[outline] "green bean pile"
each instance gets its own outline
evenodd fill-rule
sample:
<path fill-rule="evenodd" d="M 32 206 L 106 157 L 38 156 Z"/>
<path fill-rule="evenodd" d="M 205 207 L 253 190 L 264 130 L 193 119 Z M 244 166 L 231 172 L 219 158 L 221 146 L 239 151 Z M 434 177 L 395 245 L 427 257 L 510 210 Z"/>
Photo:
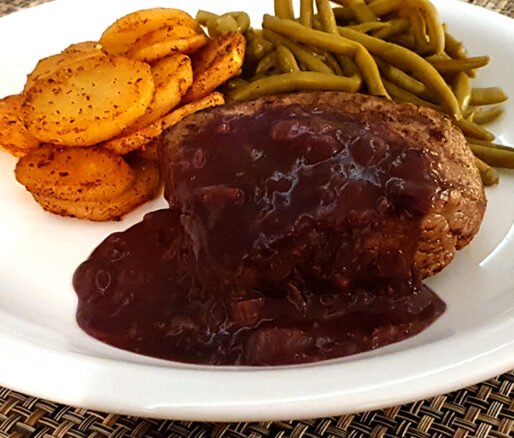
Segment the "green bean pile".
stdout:
<path fill-rule="evenodd" d="M 394 100 L 429 107 L 450 115 L 463 132 L 475 156 L 484 184 L 489 185 L 498 183 L 498 172 L 491 166 L 514 168 L 514 149 L 492 143 L 496 137 L 483 126 L 501 117 L 504 111 L 499 105 L 508 98 L 500 88 L 471 88 L 471 79 L 476 77 L 477 70 L 489 64 L 489 56 L 469 57 L 465 46 L 448 32 L 445 24 L 441 23 L 435 7 L 427 0 L 300 0 L 299 16 L 295 15 L 292 0 L 274 0 L 274 15 L 263 15 L 262 30 L 251 29 L 248 15 L 243 12 L 230 12 L 219 16 L 205 11 L 198 11 L 197 21 L 207 28 L 211 36 L 234 31 L 244 33 L 247 39 L 247 48 L 242 73 L 225 84 L 228 100 L 252 99 L 265 95 L 296 91 L 333 91 L 364 92 Z"/>

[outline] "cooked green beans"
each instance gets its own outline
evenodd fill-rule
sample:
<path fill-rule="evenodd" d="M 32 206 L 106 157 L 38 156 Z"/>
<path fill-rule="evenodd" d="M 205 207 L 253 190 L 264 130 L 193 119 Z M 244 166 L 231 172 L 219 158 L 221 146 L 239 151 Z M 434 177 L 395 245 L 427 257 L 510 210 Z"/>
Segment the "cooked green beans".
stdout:
<path fill-rule="evenodd" d="M 292 2 L 292 0 L 274 0 L 274 3 L 275 15 L 280 18 L 289 19 L 294 19 L 294 12 Z"/>
<path fill-rule="evenodd" d="M 429 62 L 442 74 L 449 74 L 468 71 L 485 66 L 489 63 L 490 59 L 488 56 L 479 56 L 477 57 L 473 57 L 461 59 L 451 59 L 447 60 L 441 59 L 438 60 L 434 59 Z"/>
<path fill-rule="evenodd" d="M 456 98 L 448 85 L 434 67 L 420 56 L 413 52 L 401 46 L 384 41 L 377 38 L 348 29 L 344 27 L 339 27 L 340 34 L 352 40 L 359 42 L 374 55 L 387 59 L 389 63 L 405 71 L 423 83 L 434 92 L 440 105 L 444 108 L 458 120 L 462 117 L 459 105 Z"/>
<path fill-rule="evenodd" d="M 475 163 L 480 173 L 481 178 L 484 185 L 488 186 L 496 184 L 499 182 L 499 176 L 497 171 L 486 163 L 475 156 Z"/>
<path fill-rule="evenodd" d="M 419 106 L 423 106 L 431 108 L 437 111 L 441 111 L 441 107 L 433 104 L 420 98 L 414 94 L 406 90 L 387 80 L 384 80 L 384 84 L 387 90 L 392 97 L 400 101 L 405 102 L 411 103 Z"/>
<path fill-rule="evenodd" d="M 460 106 L 462 112 L 464 113 L 468 108 L 471 96 L 470 78 L 466 73 L 460 72 L 456 77 L 453 83 L 453 87 L 454 93 L 457 99 Z"/>
<path fill-rule="evenodd" d="M 252 82 L 245 86 L 238 88 L 229 94 L 229 99 L 234 100 L 251 99 L 266 95 L 305 90 L 310 91 L 323 90 L 346 91 L 353 92 L 357 91 L 360 85 L 359 81 L 352 78 L 330 74 L 314 72 L 295 72 L 269 76 Z"/>
<path fill-rule="evenodd" d="M 308 70 L 323 73 L 333 73 L 332 69 L 310 51 L 304 47 L 296 43 L 285 37 L 267 29 L 263 29 L 263 36 L 276 45 L 281 44 L 291 50 L 300 64 L 304 65 Z"/>
<path fill-rule="evenodd" d="M 310 27 L 312 27 L 312 19 L 314 14 L 313 5 L 313 0 L 301 0 L 300 5 L 300 23 L 305 26 Z"/>
<path fill-rule="evenodd" d="M 351 10 L 356 20 L 361 23 L 369 22 L 378 20 L 370 6 L 366 4 L 364 0 L 333 0 L 334 2 L 342 5 Z"/>
<path fill-rule="evenodd" d="M 464 134 L 464 135 L 468 137 L 486 141 L 491 142 L 495 139 L 495 136 L 484 128 L 474 123 L 464 119 L 462 119 L 457 121 L 457 125 L 460 127 Z"/>
<path fill-rule="evenodd" d="M 379 74 L 378 67 L 370 54 L 362 45 L 337 35 L 328 34 L 324 32 L 308 28 L 300 24 L 290 20 L 285 20 L 265 14 L 263 20 L 263 27 L 293 38 L 300 42 L 314 46 L 337 54 L 353 56 L 355 61 L 359 68 L 370 93 L 375 95 L 388 96 Z M 357 34 L 364 35 L 358 32 L 352 31 Z"/>
<path fill-rule="evenodd" d="M 276 51 L 277 49 L 277 61 L 279 69 L 283 73 L 290 73 L 300 71 L 298 64 L 294 55 L 291 50 L 283 45 L 278 45 Z"/>
<path fill-rule="evenodd" d="M 391 82 L 415 95 L 421 97 L 427 94 L 427 88 L 425 84 L 421 82 L 409 75 L 403 71 L 385 62 L 379 58 L 375 59 L 383 76 Z"/>
<path fill-rule="evenodd" d="M 500 87 L 490 87 L 488 88 L 475 88 L 471 90 L 471 94 L 470 105 L 485 105 L 496 104 L 504 102 L 508 98 Z"/>
<path fill-rule="evenodd" d="M 483 161 L 492 166 L 503 168 L 507 168 L 514 169 L 514 149 L 510 150 L 492 148 L 479 145 L 471 143 L 468 143 L 471 149 L 475 155 Z"/>
<path fill-rule="evenodd" d="M 383 28 L 377 31 L 374 35 L 377 38 L 386 40 L 392 37 L 405 31 L 410 25 L 409 19 L 403 18 L 395 18 L 388 21 L 383 22 L 384 24 L 388 24 L 389 26 Z"/>
<path fill-rule="evenodd" d="M 472 121 L 477 124 L 480 125 L 491 123 L 499 118 L 504 114 L 504 110 L 500 107 L 495 107 L 488 110 L 479 110 L 474 112 Z"/>

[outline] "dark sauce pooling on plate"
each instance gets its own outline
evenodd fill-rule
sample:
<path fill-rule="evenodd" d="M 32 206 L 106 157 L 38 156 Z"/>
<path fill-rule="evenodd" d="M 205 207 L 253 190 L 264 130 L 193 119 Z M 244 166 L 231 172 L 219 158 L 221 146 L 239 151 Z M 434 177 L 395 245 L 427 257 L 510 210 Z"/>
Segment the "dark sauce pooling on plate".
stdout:
<path fill-rule="evenodd" d="M 392 133 L 380 123 L 366 123 L 350 114 L 301 108 L 294 105 L 257 114 L 213 119 L 176 150 L 171 161 L 164 166 L 166 194 L 172 208 L 148 214 L 141 223 L 108 237 L 75 272 L 73 283 L 79 298 L 77 321 L 86 332 L 100 340 L 120 348 L 155 357 L 184 362 L 206 364 L 271 365 L 305 363 L 367 351 L 412 336 L 431 324 L 444 310 L 445 304 L 423 284 L 413 265 L 423 215 L 429 211 L 436 184 L 436 177 L 424 152 Z"/>

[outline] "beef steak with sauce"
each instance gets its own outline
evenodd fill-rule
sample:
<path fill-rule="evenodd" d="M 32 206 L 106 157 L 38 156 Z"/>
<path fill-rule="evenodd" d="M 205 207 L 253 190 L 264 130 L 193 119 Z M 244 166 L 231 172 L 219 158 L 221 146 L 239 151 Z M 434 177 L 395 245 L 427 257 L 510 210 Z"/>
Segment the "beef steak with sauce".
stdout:
<path fill-rule="evenodd" d="M 347 161 L 345 170 L 333 170 L 351 179 L 371 178 L 369 169 L 378 169 L 380 160 L 387 159 L 388 143 L 396 144 L 408 154 L 418 150 L 426 162 L 420 164 L 415 157 L 407 158 L 396 168 L 420 165 L 418 169 L 411 169 L 413 173 L 424 173 L 435 185 L 429 199 L 417 199 L 426 204 L 419 208 L 420 232 L 415 241 L 415 265 L 424 278 L 433 275 L 450 263 L 456 251 L 467 245 L 478 232 L 486 207 L 485 193 L 472 155 L 461 132 L 447 116 L 429 109 L 406 104 L 402 105 L 383 99 L 355 93 L 324 92 L 320 93 L 302 93 L 265 98 L 218 107 L 194 114 L 171 129 L 162 139 L 161 158 L 167 198 L 171 204 L 183 210 L 183 223 L 194 241 L 205 249 L 208 241 L 214 247 L 212 232 L 219 232 L 219 257 L 239 255 L 235 266 L 240 269 L 241 259 L 262 258 L 250 237 L 240 227 L 249 225 L 240 219 L 240 212 L 249 204 L 254 204 L 252 227 L 260 220 L 258 208 L 271 209 L 266 215 L 269 220 L 307 222 L 313 219 L 312 209 L 320 207 L 316 201 L 306 205 L 305 198 L 297 197 L 296 204 L 302 201 L 305 205 L 285 205 L 293 199 L 280 201 L 286 192 L 291 199 L 291 180 L 298 179 L 298 164 L 294 159 L 272 156 L 262 145 L 266 132 L 248 130 L 230 136 L 231 125 L 242 118 L 253 117 L 269 129 L 273 148 L 294 149 L 303 137 L 310 137 L 309 153 L 313 158 L 309 172 L 314 172 L 342 148 L 350 150 L 353 161 Z M 379 227 L 373 227 L 353 242 L 359 253 L 366 259 L 404 249 L 401 245 L 411 245 L 410 239 L 400 239 L 407 231 L 404 227 L 411 217 L 406 215 L 384 217 Z M 389 199 L 380 199 L 381 205 L 365 211 L 372 216 L 377 209 L 390 207 L 392 198 L 416 198 L 416 182 L 389 175 Z M 272 251 L 266 238 L 276 241 L 281 233 L 289 252 L 299 252 L 294 240 L 299 238 L 300 223 L 289 229 L 289 223 L 276 224 L 283 229 L 268 230 L 264 237 L 261 230 L 252 230 L 261 236 L 260 247 Z M 301 189 L 321 198 L 340 196 L 341 192 L 319 189 L 325 177 L 322 170 L 317 182 L 316 176 L 304 178 L 311 186 Z M 250 245 L 239 253 L 231 247 L 228 236 L 234 234 L 249 241 L 239 244 Z M 301 145 L 292 154 L 307 160 Z M 340 117 L 330 129 L 334 113 Z M 230 219 L 230 205 L 238 205 Z M 279 119 L 271 120 L 265 116 L 271 113 Z M 359 197 L 359 190 L 355 188 L 355 193 L 347 196 Z M 258 170 L 264 165 L 269 172 Z M 290 267 L 277 266 L 287 271 Z M 274 204 L 273 195 L 280 204 Z M 218 219 L 229 221 L 221 224 Z"/>
<path fill-rule="evenodd" d="M 79 298 L 77 321 L 84 330 L 109 344 L 147 355 L 186 362 L 216 364 L 274 365 L 312 362 L 366 351 L 417 334 L 444 312 L 444 303 L 421 282 L 421 278 L 434 274 L 450 262 L 456 250 L 469 243 L 479 228 L 487 204 L 478 172 L 461 132 L 443 115 L 427 109 L 393 103 L 383 99 L 356 94 L 336 93 L 306 93 L 266 98 L 214 108 L 190 116 L 163 135 L 160 151 L 165 193 L 171 208 L 148 214 L 141 223 L 108 237 L 74 273 L 74 286 Z"/>

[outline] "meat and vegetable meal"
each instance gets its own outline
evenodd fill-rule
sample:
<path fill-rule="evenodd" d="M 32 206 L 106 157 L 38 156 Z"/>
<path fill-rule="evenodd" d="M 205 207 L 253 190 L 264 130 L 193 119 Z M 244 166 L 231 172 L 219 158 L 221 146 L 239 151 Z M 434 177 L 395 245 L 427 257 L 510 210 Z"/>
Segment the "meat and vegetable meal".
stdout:
<path fill-rule="evenodd" d="M 494 135 L 482 126 L 502 116 L 501 103 L 507 98 L 500 88 L 472 88 L 471 81 L 490 60 L 487 56 L 469 57 L 465 48 L 440 21 L 433 5 L 425 0 L 337 0 L 334 8 L 328 0 L 301 0 L 298 17 L 290 0 L 275 0 L 275 15 L 264 15 L 261 31 L 253 28 L 245 11 L 221 14 L 199 11 L 196 19 L 177 9 L 160 8 L 138 11 L 116 20 L 97 41 L 74 44 L 56 55 L 41 60 L 28 78 L 23 93 L 0 100 L 0 145 L 19 158 L 14 175 L 44 209 L 57 214 L 98 221 L 117 219 L 158 194 L 162 183 L 169 208 L 151 213 L 130 229 L 109 236 L 76 271 L 72 280 L 79 299 L 77 321 L 86 332 L 110 345 L 155 357 L 200 364 L 277 365 L 310 362 L 354 354 L 404 339 L 423 330 L 444 312 L 445 304 L 421 282 L 450 264 L 457 250 L 469 244 L 480 228 L 486 205 L 484 186 L 499 182 L 495 167 L 514 167 L 514 150 L 494 143 Z"/>

